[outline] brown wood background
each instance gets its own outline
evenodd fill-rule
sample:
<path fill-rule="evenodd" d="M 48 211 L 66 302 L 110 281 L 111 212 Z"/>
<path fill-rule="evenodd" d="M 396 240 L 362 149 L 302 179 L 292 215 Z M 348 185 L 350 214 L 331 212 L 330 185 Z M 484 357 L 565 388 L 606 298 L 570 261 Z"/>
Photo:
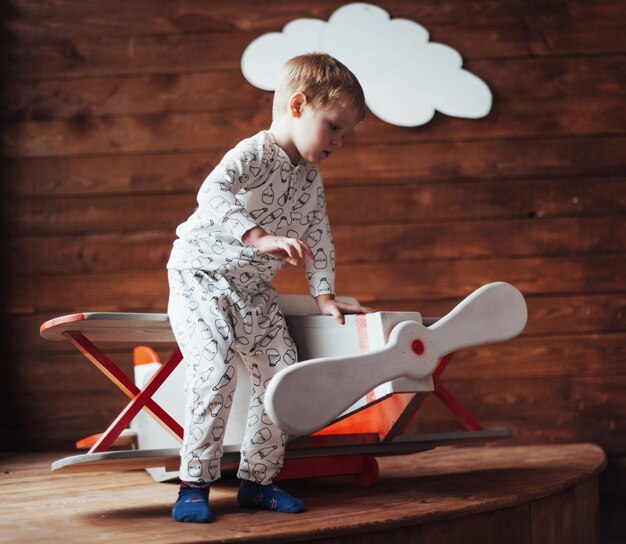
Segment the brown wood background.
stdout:
<path fill-rule="evenodd" d="M 502 279 L 518 286 L 527 298 L 530 316 L 526 332 L 513 342 L 463 352 L 444 375 L 446 384 L 488 428 L 507 427 L 515 432 L 513 443 L 596 442 L 611 458 L 603 490 L 623 492 L 626 484 L 626 208 L 625 11 L 621 0 L 528 2 L 524 0 L 377 0 L 392 16 L 412 18 L 430 30 L 431 40 L 451 45 L 464 55 L 465 67 L 486 81 L 495 96 L 492 112 L 482 120 L 464 120 L 439 115 L 423 128 L 407 129 L 388 125 L 369 115 L 339 154 L 323 165 L 337 248 L 339 291 L 381 309 L 412 309 L 429 316 L 445 313 L 461 298 L 483 283 Z M 40 340 L 38 325 L 53 316 L 81 311 L 165 311 L 167 290 L 164 268 L 177 224 L 190 214 L 200 182 L 223 153 L 237 141 L 269 125 L 271 94 L 252 88 L 239 73 L 239 58 L 249 41 L 298 17 L 328 18 L 341 0 L 269 1 L 134 0 L 112 3 L 107 0 L 7 0 L 2 6 L 2 223 L 2 379 L 2 449 L 71 449 L 75 439 L 106 428 L 126 399 L 67 344 Z M 416 431 L 447 430 L 458 426 L 432 399 L 415 426 Z M 282 292 L 305 292 L 300 270 L 283 271 L 275 283 Z M 130 372 L 130 350 L 113 353 Z"/>

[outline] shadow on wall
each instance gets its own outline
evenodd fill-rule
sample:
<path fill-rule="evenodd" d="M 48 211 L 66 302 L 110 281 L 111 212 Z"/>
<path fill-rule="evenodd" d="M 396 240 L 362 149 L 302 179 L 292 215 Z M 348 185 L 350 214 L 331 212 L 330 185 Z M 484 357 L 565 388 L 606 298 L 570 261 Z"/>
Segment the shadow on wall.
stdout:
<path fill-rule="evenodd" d="M 5 155 L 4 136 L 0 140 L 0 260 L 3 264 L 0 268 L 0 347 L 2 375 L 0 382 L 0 451 L 23 450 L 27 445 L 24 433 L 12 433 L 9 429 L 20 429 L 24 428 L 16 401 L 17 397 L 15 386 L 18 382 L 16 368 L 11 356 L 15 351 L 13 343 L 8 332 L 8 323 L 11 317 L 7 311 L 7 302 L 12 283 L 12 278 L 7 263 L 9 255 L 9 235 L 8 198 L 7 159 Z M 7 69 L 9 62 L 6 50 L 0 45 L 0 111 L 7 111 L 7 103 L 6 84 L 8 80 Z M 0 44 L 9 43 L 11 39 L 3 22 L 10 18 L 10 7 L 4 6 L 0 10 Z"/>

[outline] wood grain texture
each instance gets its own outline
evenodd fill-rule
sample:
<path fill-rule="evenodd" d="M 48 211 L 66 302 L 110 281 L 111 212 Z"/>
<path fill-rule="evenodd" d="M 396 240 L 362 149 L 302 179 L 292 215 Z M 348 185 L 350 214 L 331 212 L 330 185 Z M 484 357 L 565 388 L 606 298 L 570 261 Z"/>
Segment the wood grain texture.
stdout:
<path fill-rule="evenodd" d="M 209 542 L 301 542 L 398 543 L 412 541 L 426 542 L 544 543 L 548 534 L 554 543 L 587 544 L 599 542 L 599 523 L 597 479 L 605 464 L 605 454 L 596 446 L 583 444 L 546 447 L 446 448 L 414 455 L 380 458 L 381 480 L 367 491 L 357 487 L 345 477 L 286 482 L 283 487 L 303 498 L 309 510 L 297 516 L 282 516 L 278 522 L 275 512 L 241 510 L 235 505 L 236 479 L 226 479 L 212 487 L 211 499 L 217 522 L 209 526 L 189 524 L 184 530 L 185 540 Z M 181 527 L 170 519 L 170 507 L 176 493 L 175 486 L 153 483 L 145 472 L 56 475 L 49 474 L 49 464 L 53 457 L 49 455 L 10 457 L 0 462 L 3 472 L 0 488 L 12 489 L 12 500 L 0 499 L 3 510 L 3 525 L 16 541 L 31 537 L 52 541 L 87 540 L 96 529 L 100 538 L 113 539 L 122 533 L 126 539 L 148 539 L 152 542 L 181 542 Z M 17 504 L 21 497 L 34 506 L 26 511 Z"/>
<path fill-rule="evenodd" d="M 578 138 L 544 139 L 540 137 L 512 142 L 492 141 L 440 143 L 434 142 L 408 145 L 353 147 L 343 148 L 344 161 L 334 161 L 324 165 L 323 172 L 327 187 L 349 186 L 354 190 L 363 186 L 378 185 L 382 187 L 399 183 L 412 186 L 416 192 L 425 184 L 441 182 L 490 182 L 489 187 L 515 188 L 513 192 L 505 193 L 498 204 L 503 207 L 516 205 L 516 200 L 526 198 L 527 186 L 507 186 L 508 181 L 526 180 L 536 189 L 543 183 L 551 197 L 556 183 L 561 187 L 580 187 L 584 185 L 605 184 L 615 178 L 623 179 L 626 172 L 626 158 L 620 153 L 626 143 L 626 136 L 612 138 Z M 150 194 L 189 192 L 188 206 L 193 206 L 198 187 L 227 149 L 210 152 L 143 155 L 25 160 L 7 160 L 4 166 L 9 196 L 39 196 L 86 195 L 103 197 L 112 194 Z M 465 191 L 465 198 L 472 198 L 473 187 L 460 185 L 454 191 Z M 455 203 L 471 212 L 476 203 L 471 199 L 463 205 L 463 201 Z M 10 202 L 9 211 L 20 202 Z M 551 198 L 545 198 L 545 205 L 550 205 Z"/>
<path fill-rule="evenodd" d="M 332 230 L 340 266 L 384 262 L 404 263 L 411 262 L 431 262 L 461 258 L 474 259 L 501 257 L 592 255 L 604 252 L 620 252 L 626 244 L 626 216 L 565 218 L 529 220 L 485 220 L 478 222 L 451 223 L 442 231 L 440 223 L 394 225 L 378 224 L 364 225 L 359 228 L 360 236 L 354 238 L 354 226 L 340 224 Z M 164 268 L 171 252 L 176 221 L 167 230 L 96 234 L 40 235 L 24 235 L 8 242 L 4 248 L 6 260 L 15 266 L 9 272 L 30 275 L 45 272 L 52 274 L 96 273 Z M 509 245 L 503 245 L 492 237 L 495 230 L 510 241 Z M 139 221 L 144 220 L 143 225 L 152 224 L 156 212 L 146 217 L 140 214 Z M 467 244 L 458 249 L 454 243 L 459 239 L 467 239 Z M 86 210 L 92 221 L 95 214 Z M 569 232 L 570 236 L 563 238 L 562 232 Z"/>
<path fill-rule="evenodd" d="M 0 119 L 14 123 L 32 120 L 98 118 L 176 113 L 219 112 L 225 109 L 236 111 L 258 108 L 267 109 L 272 99 L 271 93 L 261 91 L 246 83 L 242 84 L 242 76 L 239 70 L 219 70 L 203 72 L 180 72 L 151 75 L 131 75 L 120 77 L 98 77 L 28 81 L 11 80 L 6 82 L 7 103 L 0 115 Z M 577 109 L 583 107 L 615 107 L 615 101 L 624 97 L 620 75 L 624 69 L 625 59 L 620 55 L 605 55 L 595 57 L 515 58 L 505 62 L 498 60 L 476 60 L 471 62 L 471 70 L 489 83 L 498 100 L 494 105 L 501 116 L 517 112 L 517 123 L 537 123 L 542 116 L 547 127 L 549 123 L 545 118 L 549 113 L 552 119 L 575 114 Z M 597 113 L 592 116 L 584 116 L 587 123 L 604 123 L 620 120 L 601 118 Z M 524 103 L 532 96 L 535 107 L 530 113 Z M 384 124 L 371 120 L 380 133 L 386 132 Z M 533 112 L 534 118 L 520 118 L 521 108 L 525 116 Z M 568 101 L 561 100 L 563 93 L 567 93 Z M 601 78 L 597 77 L 598 72 L 605 75 Z M 372 132 L 373 125 L 365 132 Z"/>
<path fill-rule="evenodd" d="M 480 121 L 436 115 L 429 124 L 414 130 L 387 125 L 371 115 L 354 131 L 337 157 L 322 165 L 337 251 L 339 291 L 382 309 L 418 311 L 431 316 L 446 314 L 463 296 L 485 282 L 499 280 L 515 283 L 527 297 L 530 321 L 517 341 L 460 352 L 445 374 L 445 383 L 486 426 L 514 429 L 516 443 L 595 441 L 609 452 L 612 478 L 600 484 L 617 497 L 626 489 L 624 426 L 625 275 L 626 154 L 624 9 L 619 0 L 569 1 L 380 0 L 393 17 L 410 17 L 427 27 L 432 40 L 459 49 L 466 68 L 483 79 L 493 91 L 493 111 Z M 232 144 L 269 125 L 272 95 L 247 85 L 239 70 L 239 57 L 249 41 L 298 17 L 328 18 L 344 1 L 213 2 L 198 0 L 133 0 L 112 8 L 107 0 L 8 0 L 2 8 L 1 183 L 1 239 L 0 348 L 5 356 L 0 387 L 1 447 L 71 448 L 74 439 L 106 428 L 125 399 L 67 345 L 42 341 L 38 335 L 39 324 L 54 316 L 79 311 L 164 311 L 168 294 L 164 267 L 177 225 L 191 213 L 199 185 Z M 436 430 L 457 423 L 429 398 L 414 428 Z M 292 293 L 308 290 L 300 271 L 286 269 L 274 282 L 279 290 Z M 112 352 L 130 372 L 130 346 Z M 519 510 L 494 528 L 517 523 L 530 512 Z M 562 506 L 569 517 L 575 497 L 568 496 Z M 545 534 L 570 536 L 550 526 Z"/>
<path fill-rule="evenodd" d="M 406 299 L 426 301 L 442 297 L 460 299 L 483 284 L 499 279 L 516 285 L 528 296 L 542 293 L 557 294 L 575 294 L 585 290 L 591 284 L 602 284 L 605 292 L 619 294 L 626 279 L 626 258 L 623 254 L 574 257 L 555 257 L 550 259 L 550 266 L 540 278 L 535 277 L 535 272 L 542 264 L 542 259 L 537 257 L 504 258 L 490 259 L 487 266 L 483 260 L 458 260 L 451 262 L 400 263 L 391 268 L 383 264 L 346 264 L 337 273 L 338 289 L 355 297 L 363 303 L 370 303 L 377 300 L 400 301 Z M 67 309 L 64 314 L 85 311 L 85 307 L 92 311 L 119 311 L 120 305 L 133 312 L 146 307 L 145 297 L 161 301 L 161 308 L 165 308 L 167 297 L 167 282 L 165 269 L 152 270 L 85 274 L 71 274 L 40 276 L 13 276 L 10 280 L 10 288 L 4 297 L 2 311 L 13 313 L 27 313 Z M 292 268 L 282 270 L 273 283 L 280 293 L 295 294 L 306 292 L 306 283 L 301 270 Z M 136 290 L 140 283 L 141 291 Z"/>
<path fill-rule="evenodd" d="M 3 136 L 6 157 L 42 157 L 111 154 L 134 154 L 152 152 L 194 151 L 213 148 L 226 142 L 236 143 L 246 130 L 251 134 L 269 126 L 270 97 L 265 95 L 242 109 L 225 108 L 216 112 L 177 113 L 173 112 L 118 116 L 95 116 L 86 111 L 67 119 L 49 119 L 7 123 Z M 456 139 L 471 140 L 486 138 L 524 138 L 541 132 L 545 137 L 569 135 L 578 136 L 620 134 L 626 118 L 623 110 L 624 92 L 615 96 L 601 94 L 602 98 L 585 97 L 563 101 L 561 97 L 534 100 L 531 94 L 511 103 L 503 100 L 494 105 L 489 117 L 476 123 L 475 128 L 459 120 L 445 120 L 440 116 L 423 131 L 404 129 L 390 136 L 382 122 L 370 116 L 345 140 L 349 144 L 358 145 L 418 143 L 432 139 L 451 141 Z M 534 109 L 527 112 L 528 99 L 533 99 Z M 230 112 L 226 120 L 224 110 Z"/>

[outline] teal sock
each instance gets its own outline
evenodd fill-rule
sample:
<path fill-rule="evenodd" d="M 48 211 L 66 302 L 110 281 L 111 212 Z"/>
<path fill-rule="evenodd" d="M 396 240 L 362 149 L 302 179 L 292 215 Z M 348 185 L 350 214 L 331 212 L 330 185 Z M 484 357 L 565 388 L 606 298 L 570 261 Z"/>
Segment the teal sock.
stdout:
<path fill-rule="evenodd" d="M 185 487 L 183 483 L 179 491 L 178 498 L 172 510 L 172 516 L 174 520 L 178 522 L 199 523 L 208 523 L 213 521 L 213 516 L 208 504 L 208 500 L 209 488 L 201 488 Z"/>
<path fill-rule="evenodd" d="M 305 505 L 301 500 L 291 496 L 272 484 L 263 485 L 247 480 L 241 480 L 237 498 L 239 505 L 244 507 L 264 509 L 287 513 L 298 513 L 305 511 Z"/>

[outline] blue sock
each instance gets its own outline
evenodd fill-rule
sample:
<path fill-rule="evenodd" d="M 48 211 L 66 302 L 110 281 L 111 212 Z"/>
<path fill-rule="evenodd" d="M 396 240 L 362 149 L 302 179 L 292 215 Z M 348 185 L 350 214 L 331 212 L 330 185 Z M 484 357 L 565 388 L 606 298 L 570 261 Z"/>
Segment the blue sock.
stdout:
<path fill-rule="evenodd" d="M 305 511 L 305 505 L 301 500 L 291 496 L 272 484 L 264 485 L 254 482 L 246 480 L 241 480 L 237 498 L 239 505 L 244 507 L 270 510 L 287 513 L 298 513 Z"/>
<path fill-rule="evenodd" d="M 172 516 L 174 520 L 178 522 L 201 523 L 208 523 L 213 521 L 213 516 L 208 504 L 208 500 L 209 488 L 201 488 L 187 487 L 183 484 L 179 491 L 178 498 L 172 510 Z"/>

